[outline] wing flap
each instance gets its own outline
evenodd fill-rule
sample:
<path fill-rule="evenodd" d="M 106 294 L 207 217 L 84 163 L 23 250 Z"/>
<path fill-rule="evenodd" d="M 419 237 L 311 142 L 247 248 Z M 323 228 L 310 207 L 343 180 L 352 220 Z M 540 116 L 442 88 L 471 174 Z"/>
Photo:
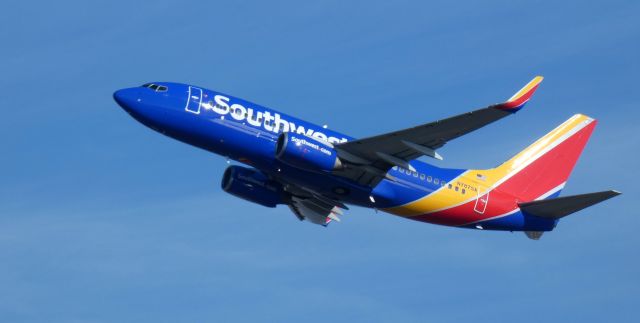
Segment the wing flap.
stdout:
<path fill-rule="evenodd" d="M 321 200 L 316 197 L 305 198 L 296 196 L 291 196 L 291 200 L 288 204 L 289 207 L 299 220 L 306 220 L 312 223 L 327 226 L 332 221 L 340 222 L 339 216 L 343 214 L 343 212 L 338 205 L 326 204 L 326 201 Z"/>

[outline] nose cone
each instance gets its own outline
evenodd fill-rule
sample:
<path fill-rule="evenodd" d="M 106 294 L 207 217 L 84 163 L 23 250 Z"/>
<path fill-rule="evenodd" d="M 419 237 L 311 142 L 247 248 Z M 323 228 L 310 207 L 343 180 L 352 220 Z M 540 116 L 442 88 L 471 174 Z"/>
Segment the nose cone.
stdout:
<path fill-rule="evenodd" d="M 140 96 L 138 88 L 127 88 L 116 91 L 113 95 L 114 100 L 126 111 L 132 113 L 130 112 L 135 112 L 140 104 Z"/>
<path fill-rule="evenodd" d="M 157 131 L 162 132 L 168 124 L 166 109 L 162 100 L 157 97 L 156 92 L 152 92 L 143 87 L 126 88 L 116 91 L 113 95 L 114 100 L 132 117 L 143 124 Z"/>

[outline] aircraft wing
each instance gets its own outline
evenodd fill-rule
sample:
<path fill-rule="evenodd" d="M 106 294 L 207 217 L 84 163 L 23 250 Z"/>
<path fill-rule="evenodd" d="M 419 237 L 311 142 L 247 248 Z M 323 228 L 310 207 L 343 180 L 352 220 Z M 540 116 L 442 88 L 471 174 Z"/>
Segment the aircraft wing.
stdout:
<path fill-rule="evenodd" d="M 396 166 L 411 170 L 414 170 L 407 162 L 424 155 L 439 159 L 443 159 L 435 150 L 452 140 L 514 113 L 521 109 L 529 100 L 544 77 L 537 76 L 514 95 L 506 102 L 492 105 L 488 107 L 445 119 L 402 130 L 334 145 L 339 157 L 349 163 L 351 167 L 336 172 L 336 174 L 352 179 L 363 185 L 374 186 L 380 181 L 391 167 Z"/>

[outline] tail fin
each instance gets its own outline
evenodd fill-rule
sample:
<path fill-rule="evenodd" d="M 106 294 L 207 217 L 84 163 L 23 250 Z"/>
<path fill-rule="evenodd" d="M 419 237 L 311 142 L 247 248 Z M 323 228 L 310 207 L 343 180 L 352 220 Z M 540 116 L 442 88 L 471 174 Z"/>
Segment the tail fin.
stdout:
<path fill-rule="evenodd" d="M 478 174 L 479 180 L 496 183 L 490 186 L 499 187 L 501 191 L 509 193 L 516 197 L 521 201 L 525 202 L 557 196 L 567 180 L 596 125 L 597 121 L 587 116 L 578 114 L 572 117 L 555 129 L 512 158 L 496 168 Z"/>

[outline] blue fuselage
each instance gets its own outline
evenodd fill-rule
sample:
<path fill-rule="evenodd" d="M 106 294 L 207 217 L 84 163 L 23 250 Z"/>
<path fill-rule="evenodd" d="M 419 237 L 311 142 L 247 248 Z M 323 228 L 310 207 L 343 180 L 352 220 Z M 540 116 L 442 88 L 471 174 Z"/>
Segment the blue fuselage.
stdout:
<path fill-rule="evenodd" d="M 286 131 L 298 133 L 336 143 L 352 140 L 351 137 L 247 101 L 217 92 L 183 84 L 160 82 L 154 84 L 166 87 L 164 92 L 145 87 L 138 87 L 119 90 L 114 94 L 114 98 L 132 117 L 154 130 L 183 142 L 252 166 L 267 174 L 281 178 L 287 182 L 307 188 L 324 195 L 359 206 L 383 208 L 396 205 L 403 200 L 410 201 L 425 195 L 439 188 L 440 184 L 425 185 L 419 178 L 394 169 L 389 171 L 396 181 L 384 180 L 373 189 L 335 175 L 305 171 L 278 161 L 275 157 L 276 142 L 279 134 Z M 417 161 L 410 162 L 420 173 L 437 178 L 444 183 L 460 174 L 462 170 L 447 170 Z M 374 196 L 375 204 L 371 201 L 370 196 Z"/>

